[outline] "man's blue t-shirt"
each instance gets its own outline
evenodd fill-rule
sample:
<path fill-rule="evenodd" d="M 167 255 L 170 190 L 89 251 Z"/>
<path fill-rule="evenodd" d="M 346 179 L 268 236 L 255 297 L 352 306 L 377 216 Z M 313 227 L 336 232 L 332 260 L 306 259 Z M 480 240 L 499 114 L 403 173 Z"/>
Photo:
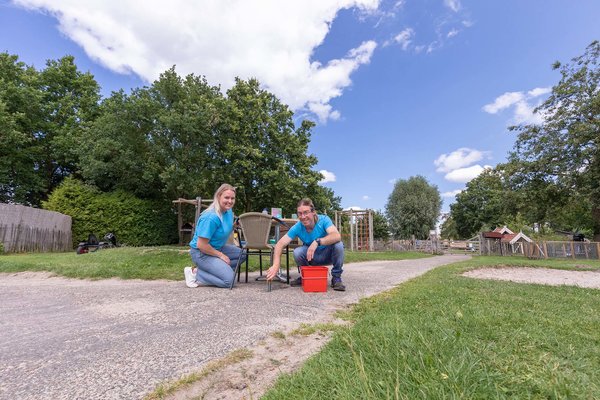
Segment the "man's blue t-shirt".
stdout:
<path fill-rule="evenodd" d="M 225 245 L 233 229 L 233 213 L 231 209 L 223 213 L 221 220 L 214 210 L 209 210 L 202 213 L 196 225 L 195 232 L 193 237 L 189 244 L 193 249 L 198 249 L 197 242 L 199 237 L 209 239 L 209 244 L 216 249 L 219 250 Z"/>
<path fill-rule="evenodd" d="M 318 215 L 317 214 L 318 218 L 312 231 L 309 233 L 304 226 L 300 221 L 291 227 L 287 233 L 288 237 L 292 240 L 296 239 L 298 237 L 305 245 L 309 245 L 318 238 L 322 238 L 327 236 L 327 229 L 334 224 L 328 216 L 324 215 Z"/>

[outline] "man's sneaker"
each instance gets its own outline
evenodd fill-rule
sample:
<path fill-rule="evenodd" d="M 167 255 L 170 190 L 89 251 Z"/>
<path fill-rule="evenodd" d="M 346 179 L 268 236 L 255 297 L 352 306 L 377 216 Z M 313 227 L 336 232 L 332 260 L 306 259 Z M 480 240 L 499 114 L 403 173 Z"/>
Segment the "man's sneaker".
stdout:
<path fill-rule="evenodd" d="M 196 280 L 196 278 L 192 270 L 192 267 L 185 267 L 184 270 L 184 274 L 185 278 L 186 286 L 190 288 L 195 288 L 199 286 Z"/>
<path fill-rule="evenodd" d="M 303 286 L 302 285 L 302 277 L 298 277 L 297 279 L 293 280 L 290 281 L 290 286 L 295 287 Z"/>
<path fill-rule="evenodd" d="M 331 288 L 332 286 L 333 290 L 340 291 L 345 291 L 346 289 L 345 285 L 342 282 L 341 278 L 337 277 L 333 277 L 331 283 Z"/>

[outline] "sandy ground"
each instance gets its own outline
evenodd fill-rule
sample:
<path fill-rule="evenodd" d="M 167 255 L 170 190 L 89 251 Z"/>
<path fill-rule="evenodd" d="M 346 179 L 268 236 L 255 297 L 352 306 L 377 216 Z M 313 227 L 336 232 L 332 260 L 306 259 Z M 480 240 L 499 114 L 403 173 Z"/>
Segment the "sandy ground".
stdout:
<path fill-rule="evenodd" d="M 524 283 L 530 283 L 556 286 L 563 285 L 569 285 L 587 288 L 593 288 L 600 289 L 600 270 L 594 271 L 573 271 L 539 268 L 505 267 L 503 268 L 484 268 L 468 271 L 462 275 L 469 277 L 484 279 L 503 280 Z"/>
<path fill-rule="evenodd" d="M 249 283 L 240 283 L 232 290 L 203 287 L 189 289 L 180 281 L 101 280 L 97 281 L 66 279 L 42 273 L 0 274 L 0 399 L 141 399 L 158 386 L 205 370 L 215 363 L 241 351 L 251 355 L 248 359 L 221 368 L 194 384 L 179 391 L 171 398 L 238 399 L 258 399 L 282 372 L 293 371 L 328 341 L 328 335 L 294 336 L 288 334 L 303 323 L 335 322 L 335 310 L 347 308 L 361 299 L 386 290 L 439 266 L 468 259 L 462 255 L 448 255 L 416 260 L 355 263 L 344 266 L 344 280 L 348 288 L 346 292 L 307 293 L 283 284 L 273 284 L 272 292 L 267 292 L 265 282 L 255 282 L 251 275 Z"/>

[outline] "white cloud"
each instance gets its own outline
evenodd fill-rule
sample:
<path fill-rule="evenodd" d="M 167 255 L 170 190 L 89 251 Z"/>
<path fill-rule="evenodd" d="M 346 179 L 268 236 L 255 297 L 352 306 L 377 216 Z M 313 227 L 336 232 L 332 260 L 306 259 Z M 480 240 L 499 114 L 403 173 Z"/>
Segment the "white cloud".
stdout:
<path fill-rule="evenodd" d="M 441 172 L 450 172 L 454 170 L 468 166 L 476 162 L 481 160 L 485 157 L 489 157 L 489 152 L 466 148 L 460 148 L 448 154 L 442 154 L 434 161 L 434 165 L 437 167 L 436 171 Z"/>
<path fill-rule="evenodd" d="M 453 191 L 445 192 L 441 193 L 441 196 L 445 198 L 455 198 L 455 196 L 462 192 L 463 189 L 458 189 Z"/>
<path fill-rule="evenodd" d="M 362 200 L 366 200 L 364 201 L 370 200 L 370 196 L 366 195 L 363 195 L 362 198 Z"/>
<path fill-rule="evenodd" d="M 451 38 L 457 35 L 458 35 L 459 31 L 460 30 L 454 29 L 450 30 L 447 34 L 447 38 Z"/>
<path fill-rule="evenodd" d="M 326 170 L 320 170 L 319 172 L 325 177 L 318 183 L 322 184 L 336 181 L 336 177 L 334 173 Z"/>
<path fill-rule="evenodd" d="M 411 42 L 414 35 L 414 30 L 411 28 L 406 28 L 396 35 L 391 42 L 389 41 L 384 44 L 384 46 L 392 43 L 399 44 L 403 50 L 407 50 Z"/>
<path fill-rule="evenodd" d="M 469 167 L 456 169 L 450 172 L 445 175 L 445 179 L 453 182 L 462 183 L 466 183 L 479 175 L 484 169 L 493 168 L 488 165 L 483 166 L 479 165 L 474 165 Z"/>
<path fill-rule="evenodd" d="M 551 88 L 537 88 L 530 90 L 528 93 L 528 95 L 532 97 L 536 97 L 547 94 L 551 92 Z"/>
<path fill-rule="evenodd" d="M 457 12 L 461 7 L 460 1 L 458 0 L 444 0 L 444 5 L 451 9 L 452 11 Z"/>
<path fill-rule="evenodd" d="M 535 88 L 526 93 L 522 92 L 507 92 L 496 98 L 494 102 L 483 106 L 484 111 L 491 114 L 495 114 L 501 111 L 513 107 L 513 116 L 512 121 L 518 124 L 524 123 L 527 124 L 538 124 L 544 121 L 543 120 L 542 116 L 533 112 L 539 103 L 532 104 L 535 99 L 551 92 L 551 88 Z"/>
<path fill-rule="evenodd" d="M 393 184 L 391 185 L 395 185 L 395 184 L 398 180 L 398 178 L 393 178 L 389 180 L 388 179 L 388 183 Z"/>
<path fill-rule="evenodd" d="M 496 114 L 497 112 L 507 108 L 519 102 L 523 101 L 524 96 L 522 92 L 507 92 L 496 98 L 494 102 L 486 105 L 483 108 L 484 111 L 491 114 Z"/>
<path fill-rule="evenodd" d="M 534 113 L 535 106 L 530 105 L 524 101 L 516 103 L 514 110 L 514 114 L 513 118 L 516 123 L 519 124 L 523 123 L 538 124 L 542 123 L 543 121 L 540 115 Z"/>
<path fill-rule="evenodd" d="M 348 210 L 361 211 L 365 209 L 359 206 L 349 206 L 351 207 L 344 208 L 343 211 L 350 211 Z"/>
<path fill-rule="evenodd" d="M 194 74 L 205 76 L 210 84 L 219 85 L 225 90 L 232 86 L 236 75 L 243 79 L 254 77 L 294 110 L 308 109 L 316 114 L 321 121 L 339 118 L 339 113 L 331 108 L 329 102 L 340 95 L 351 83 L 350 75 L 362 65 L 368 64 L 377 45 L 373 40 L 360 43 L 343 58 L 330 60 L 324 65 L 310 60 L 315 48 L 322 44 L 338 12 L 343 9 L 355 8 L 366 13 L 376 11 L 381 0 L 338 0 L 334 2 L 317 0 L 291 1 L 266 0 L 259 3 L 240 0 L 204 2 L 147 0 L 143 3 L 131 0 L 110 1 L 106 0 L 13 0 L 17 5 L 50 13 L 59 20 L 59 28 L 64 34 L 83 48 L 90 58 L 119 73 L 135 73 L 150 83 L 173 64 L 180 75 Z"/>

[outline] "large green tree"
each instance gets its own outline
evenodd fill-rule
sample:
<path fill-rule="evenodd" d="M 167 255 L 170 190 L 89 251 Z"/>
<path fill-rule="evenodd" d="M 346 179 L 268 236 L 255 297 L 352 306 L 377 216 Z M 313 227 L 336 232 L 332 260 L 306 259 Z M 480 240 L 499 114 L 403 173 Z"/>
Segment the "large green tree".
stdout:
<path fill-rule="evenodd" d="M 450 205 L 452 222 L 459 237 L 464 239 L 472 237 L 483 228 L 489 229 L 501 225 L 508 216 L 516 212 L 514 205 L 520 203 L 514 199 L 515 193 L 510 191 L 501 169 L 487 169 L 467 184 L 466 189 L 457 195 L 455 203 Z"/>
<path fill-rule="evenodd" d="M 599 65 L 600 49 L 600 42 L 594 41 L 587 48 L 584 54 L 573 59 L 571 63 L 563 65 L 555 63 L 554 68 L 560 70 L 561 78 L 558 84 L 554 86 L 548 99 L 535 110 L 544 118 L 541 124 L 521 125 L 511 128 L 519 134 L 514 149 L 510 156 L 511 163 L 518 167 L 515 171 L 524 186 L 537 181 L 550 182 L 563 190 L 576 193 L 589 199 L 595 239 L 600 240 L 600 73 Z"/>
<path fill-rule="evenodd" d="M 77 166 L 79 161 L 77 147 L 86 134 L 90 125 L 97 115 L 99 96 L 99 86 L 91 74 L 79 72 L 72 56 L 66 56 L 58 60 L 49 60 L 44 70 L 38 71 L 18 61 L 18 57 L 1 52 L 0 57 L 0 140 L 0 200 L 33 205 L 38 205 L 65 177 L 77 172 Z"/>
<path fill-rule="evenodd" d="M 4 53 L 0 53 L 0 202 L 9 202 L 29 205 L 36 204 L 44 192 L 44 184 L 42 176 L 39 172 L 39 156 L 40 150 L 36 145 L 36 139 L 34 133 L 38 131 L 41 119 L 41 110 L 40 106 L 41 94 L 36 85 L 38 72 L 34 68 L 26 66 L 23 62 L 18 62 L 18 57 Z"/>
<path fill-rule="evenodd" d="M 441 205 L 441 197 L 437 186 L 430 184 L 423 176 L 417 176 L 404 180 L 397 181 L 393 190 L 389 197 L 386 207 L 386 213 L 390 226 L 390 230 L 395 237 L 400 238 L 409 238 L 413 235 L 418 239 L 426 239 L 429 235 L 429 231 L 434 229 L 440 213 Z"/>
<path fill-rule="evenodd" d="M 181 79 L 172 68 L 162 74 L 152 86 L 133 90 L 129 96 L 122 91 L 114 93 L 102 103 L 102 115 L 96 121 L 89 136 L 81 147 L 81 170 L 85 179 L 105 191 L 120 189 L 129 191 L 143 198 L 159 198 L 170 199 L 211 195 L 215 187 L 211 182 L 216 178 L 214 172 L 220 155 L 216 147 L 217 137 L 215 128 L 221 117 L 219 109 L 223 107 L 223 98 L 216 87 L 209 86 L 204 78 L 191 75 Z"/>
<path fill-rule="evenodd" d="M 142 198 L 162 198 L 166 201 L 178 198 L 210 197 L 221 183 L 228 182 L 238 187 L 236 207 L 237 212 L 261 210 L 265 207 L 282 207 L 285 214 L 292 214 L 300 197 L 311 197 L 320 211 L 327 212 L 340 208 L 340 199 L 334 195 L 333 191 L 318 184 L 323 175 L 313 170 L 317 158 L 307 153 L 313 122 L 303 121 L 298 127 L 294 124 L 292 111 L 272 94 L 261 88 L 257 80 L 236 80 L 236 84 L 223 96 L 217 87 L 210 86 L 205 79 L 191 74 L 184 78 L 178 77 L 174 67 L 164 73 L 149 87 L 134 90 L 130 96 L 118 91 L 102 103 L 101 114 L 80 147 L 81 169 L 84 179 L 105 191 L 121 189 L 130 191 Z"/>
<path fill-rule="evenodd" d="M 312 197 L 319 209 L 325 211 L 332 208 L 335 197 L 317 183 L 323 176 L 312 169 L 317 162 L 317 158 L 307 152 L 313 123 L 304 119 L 297 128 L 293 120 L 293 112 L 273 94 L 261 88 L 257 79 L 244 80 L 236 79 L 236 83 L 227 93 L 226 113 L 219 126 L 217 137 L 219 158 L 215 170 L 215 182 L 228 181 L 237 186 L 237 198 L 243 211 L 253 211 L 268 207 L 275 206 L 283 208 L 285 214 L 294 212 L 298 200 L 302 197 Z"/>

